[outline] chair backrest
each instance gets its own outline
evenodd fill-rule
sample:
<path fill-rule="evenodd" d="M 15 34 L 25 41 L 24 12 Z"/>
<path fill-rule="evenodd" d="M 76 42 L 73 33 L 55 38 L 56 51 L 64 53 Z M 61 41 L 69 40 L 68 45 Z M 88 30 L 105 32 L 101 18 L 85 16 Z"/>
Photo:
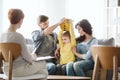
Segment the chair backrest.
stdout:
<path fill-rule="evenodd" d="M 12 80 L 12 63 L 20 54 L 21 48 L 20 44 L 14 43 L 0 43 L 0 63 L 2 63 L 2 60 L 6 61 L 4 62 L 9 62 L 9 70 L 8 79 L 11 80 Z M 0 65 L 1 67 L 1 64 Z"/>
<path fill-rule="evenodd" d="M 113 76 L 116 76 L 117 75 L 117 71 L 115 71 L 114 70 L 117 70 L 117 66 L 118 68 L 120 65 L 120 47 L 111 46 L 107 46 L 97 45 L 96 46 L 92 46 L 92 55 L 95 62 L 95 64 L 94 69 L 97 70 L 98 63 L 99 63 L 99 67 L 105 70 L 113 70 L 113 74 Z M 93 74 L 95 74 L 92 76 L 96 75 L 96 73 L 94 73 L 95 72 L 97 71 L 94 71 Z M 98 61 L 100 62 L 97 62 Z"/>
<path fill-rule="evenodd" d="M 113 61 L 113 56 L 119 57 L 118 58 L 118 66 L 120 66 L 120 47 L 108 46 L 103 46 L 97 45 L 99 46 L 92 46 L 92 51 L 93 59 L 95 59 L 96 55 L 98 55 L 101 67 L 104 69 L 113 69 L 113 63 L 112 65 Z"/>
<path fill-rule="evenodd" d="M 20 44 L 14 43 L 0 43 L 0 51 L 2 54 L 4 61 L 8 61 L 9 57 L 9 54 L 11 51 L 12 55 L 14 61 L 20 54 L 21 48 Z"/>

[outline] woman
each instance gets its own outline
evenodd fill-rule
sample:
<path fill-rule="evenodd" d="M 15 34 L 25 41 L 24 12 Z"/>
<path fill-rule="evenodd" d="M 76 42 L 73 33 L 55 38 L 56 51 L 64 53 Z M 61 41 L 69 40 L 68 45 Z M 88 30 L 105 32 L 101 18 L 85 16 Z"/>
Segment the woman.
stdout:
<path fill-rule="evenodd" d="M 12 42 L 17 43 L 21 45 L 21 54 L 13 63 L 13 76 L 17 77 L 18 76 L 27 76 L 32 75 L 38 73 L 45 74 L 46 77 L 42 80 L 46 80 L 48 74 L 45 61 L 39 61 L 37 62 L 33 61 L 33 58 L 28 51 L 27 48 L 24 37 L 23 36 L 23 35 L 17 32 L 17 29 L 21 28 L 21 26 L 23 22 L 24 16 L 24 12 L 23 14 L 22 10 L 18 9 L 10 9 L 8 13 L 8 17 L 10 22 L 10 25 L 7 31 L 8 32 L 6 32 L 1 35 L 0 42 Z M 4 63 L 3 66 L 3 70 L 6 75 L 8 75 L 8 64 Z"/>
<path fill-rule="evenodd" d="M 66 65 L 66 74 L 72 76 L 85 76 L 85 72 L 88 70 L 92 69 L 94 65 L 94 63 L 92 59 L 92 56 L 90 48 L 92 45 L 97 44 L 97 39 L 92 36 L 92 27 L 88 20 L 85 19 L 81 20 L 81 21 L 77 23 L 75 27 L 77 28 L 79 33 L 80 33 L 80 37 L 77 38 L 77 47 L 74 47 L 72 49 L 73 53 L 75 54 L 77 58 L 76 57 L 76 62 L 71 62 Z M 77 51 L 76 49 L 77 48 Z"/>

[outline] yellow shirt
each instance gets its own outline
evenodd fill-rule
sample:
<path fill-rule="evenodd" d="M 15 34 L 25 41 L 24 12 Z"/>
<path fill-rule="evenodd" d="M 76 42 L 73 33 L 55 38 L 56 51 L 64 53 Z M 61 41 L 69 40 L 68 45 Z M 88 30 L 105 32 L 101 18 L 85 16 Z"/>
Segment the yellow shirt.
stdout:
<path fill-rule="evenodd" d="M 71 42 L 69 43 L 64 45 L 62 42 L 62 32 L 64 31 L 60 31 L 59 34 L 58 38 L 60 47 L 60 64 L 68 64 L 66 63 L 73 61 L 71 62 L 75 61 L 75 56 L 71 49 L 72 46 L 76 46 L 76 42 L 74 32 L 73 25 L 71 24 L 70 23 L 69 30 L 71 38 Z"/>
<path fill-rule="evenodd" d="M 73 61 L 71 62 L 75 61 L 75 57 L 73 52 L 71 51 L 71 47 L 72 47 L 71 43 L 66 44 L 63 48 L 60 48 L 60 64 L 68 64 L 66 63 Z"/>

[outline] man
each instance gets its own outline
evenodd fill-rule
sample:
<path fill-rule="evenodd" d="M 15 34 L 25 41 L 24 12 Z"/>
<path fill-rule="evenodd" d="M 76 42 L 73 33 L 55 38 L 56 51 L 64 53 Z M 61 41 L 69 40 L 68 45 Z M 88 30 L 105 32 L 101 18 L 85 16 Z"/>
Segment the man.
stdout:
<path fill-rule="evenodd" d="M 34 52 L 35 54 L 33 55 L 38 56 L 54 56 L 54 53 L 57 46 L 57 34 L 53 33 L 53 30 L 59 26 L 64 20 L 63 19 L 59 22 L 49 27 L 49 24 L 48 17 L 44 15 L 40 15 L 38 18 L 38 25 L 40 29 L 38 30 L 33 31 L 32 33 L 32 37 L 35 47 L 35 52 Z M 55 74 L 56 69 L 56 65 L 54 64 L 54 60 L 52 59 L 48 60 L 46 62 L 49 75 L 51 75 Z"/>

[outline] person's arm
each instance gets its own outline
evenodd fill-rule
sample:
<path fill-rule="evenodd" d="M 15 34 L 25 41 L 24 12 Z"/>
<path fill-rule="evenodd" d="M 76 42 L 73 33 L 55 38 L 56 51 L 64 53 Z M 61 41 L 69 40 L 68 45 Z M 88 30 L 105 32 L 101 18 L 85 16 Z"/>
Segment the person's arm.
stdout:
<path fill-rule="evenodd" d="M 63 47 L 62 36 L 63 31 L 61 29 L 58 36 L 59 46 L 62 48 Z"/>
<path fill-rule="evenodd" d="M 21 45 L 21 55 L 23 58 L 24 59 L 29 62 L 32 63 L 33 62 L 33 58 L 28 51 L 28 50 L 24 37 L 21 35 L 18 37 L 19 39 L 18 43 Z"/>
<path fill-rule="evenodd" d="M 44 28 L 44 34 L 47 35 L 51 34 L 53 31 L 55 29 L 62 23 L 60 22 L 57 23 L 51 26 L 46 28 L 45 30 Z"/>
<path fill-rule="evenodd" d="M 71 21 L 69 27 L 70 29 L 69 30 L 71 38 L 71 42 L 72 46 L 76 46 L 76 41 L 74 31 L 73 27 L 72 20 L 69 21 Z"/>
<path fill-rule="evenodd" d="M 55 58 L 57 58 L 57 60 L 60 56 L 60 48 L 57 48 L 55 51 Z"/>
<path fill-rule="evenodd" d="M 91 46 L 96 45 L 98 44 L 98 40 L 97 39 L 93 39 L 89 45 L 90 47 L 86 54 L 83 54 L 83 59 L 88 59 L 92 57 L 92 55 Z"/>
<path fill-rule="evenodd" d="M 91 50 L 89 47 L 89 49 L 86 54 L 81 54 L 76 51 L 76 47 L 74 45 L 72 48 L 73 53 L 79 58 L 86 59 L 92 58 L 91 57 L 92 55 Z M 93 46 L 91 45 L 95 45 L 99 42 L 95 39 L 91 41 L 93 42 L 90 43 L 90 47 Z"/>
<path fill-rule="evenodd" d="M 35 42 L 39 40 L 40 42 L 42 39 L 45 35 L 44 36 L 44 31 L 40 30 L 42 31 L 38 30 L 36 30 L 31 33 L 31 34 L 33 42 Z"/>
<path fill-rule="evenodd" d="M 65 18 L 62 18 L 59 22 L 49 27 L 48 27 L 44 30 L 44 34 L 47 35 L 51 34 L 55 28 L 57 28 L 60 24 L 64 22 Z"/>
<path fill-rule="evenodd" d="M 77 46 L 72 46 L 72 51 L 75 55 L 76 56 L 79 58 L 83 58 L 83 55 L 77 52 L 76 47 Z"/>

